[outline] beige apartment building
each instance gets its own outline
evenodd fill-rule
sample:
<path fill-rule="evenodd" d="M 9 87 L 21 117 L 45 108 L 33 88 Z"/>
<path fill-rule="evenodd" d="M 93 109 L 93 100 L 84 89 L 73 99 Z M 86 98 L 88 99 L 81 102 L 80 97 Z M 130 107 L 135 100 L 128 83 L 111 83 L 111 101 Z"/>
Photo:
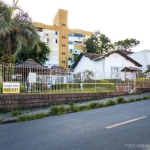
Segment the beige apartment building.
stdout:
<path fill-rule="evenodd" d="M 68 12 L 67 10 L 59 9 L 53 20 L 53 25 L 47 25 L 42 23 L 36 22 L 34 22 L 34 24 L 40 37 L 40 40 L 44 42 L 49 46 L 51 50 L 50 57 L 50 61 L 45 64 L 48 66 L 61 66 L 67 68 L 71 68 L 71 66 L 73 62 L 73 54 L 79 54 L 86 51 L 86 46 L 85 48 L 84 42 L 91 36 L 92 32 L 79 29 L 69 29 L 68 26 Z"/>

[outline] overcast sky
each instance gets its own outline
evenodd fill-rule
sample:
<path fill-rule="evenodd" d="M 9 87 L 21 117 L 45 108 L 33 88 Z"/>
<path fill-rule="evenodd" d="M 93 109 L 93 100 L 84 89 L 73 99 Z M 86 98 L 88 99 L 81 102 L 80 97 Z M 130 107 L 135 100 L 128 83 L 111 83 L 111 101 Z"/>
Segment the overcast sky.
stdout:
<path fill-rule="evenodd" d="M 33 21 L 51 25 L 54 17 L 56 13 L 59 8 L 68 10 L 68 18 L 69 28 L 83 29 L 89 31 L 99 30 L 111 39 L 112 43 L 119 40 L 123 40 L 126 38 L 135 38 L 141 42 L 140 46 L 137 47 L 131 50 L 134 51 L 138 51 L 146 49 L 150 49 L 150 0 L 19 0 L 18 5 L 26 12 L 28 12 Z M 13 0 L 3 0 L 11 4 Z"/>

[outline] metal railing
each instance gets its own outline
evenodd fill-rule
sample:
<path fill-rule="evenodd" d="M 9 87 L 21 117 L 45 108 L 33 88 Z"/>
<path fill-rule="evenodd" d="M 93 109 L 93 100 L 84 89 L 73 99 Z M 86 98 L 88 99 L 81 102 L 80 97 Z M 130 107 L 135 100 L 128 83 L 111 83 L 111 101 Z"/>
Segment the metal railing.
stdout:
<path fill-rule="evenodd" d="M 122 80 L 121 78 L 121 74 L 113 74 L 110 72 L 97 71 L 94 73 L 91 71 L 85 71 L 77 73 L 70 72 L 70 70 L 65 69 L 61 67 L 48 68 L 44 66 L 35 66 L 30 64 L 22 65 L 18 65 L 10 64 L 2 63 L 4 64 L 0 64 L 0 92 L 3 93 L 3 83 L 7 82 L 8 83 L 20 83 L 20 93 L 62 93 L 83 92 L 135 92 L 136 87 L 150 87 L 150 79 L 146 78 L 138 78 L 133 80 L 126 79 Z"/>

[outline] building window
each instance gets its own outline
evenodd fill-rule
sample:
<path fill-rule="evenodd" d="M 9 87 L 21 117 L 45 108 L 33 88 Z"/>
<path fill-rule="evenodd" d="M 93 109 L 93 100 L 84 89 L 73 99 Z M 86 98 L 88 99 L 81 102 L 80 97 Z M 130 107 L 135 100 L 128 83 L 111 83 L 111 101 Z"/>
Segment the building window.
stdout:
<path fill-rule="evenodd" d="M 68 44 L 73 45 L 75 43 L 73 41 L 69 41 Z"/>
<path fill-rule="evenodd" d="M 65 47 L 65 44 L 62 44 L 62 47 Z"/>
<path fill-rule="evenodd" d="M 70 37 L 74 37 L 74 33 L 70 33 L 68 34 Z"/>
<path fill-rule="evenodd" d="M 111 70 L 112 78 L 119 78 L 120 76 L 121 67 L 111 67 Z"/>
<path fill-rule="evenodd" d="M 58 31 L 53 31 L 53 35 L 58 35 Z"/>
<path fill-rule="evenodd" d="M 83 37 L 82 34 L 76 33 L 74 35 L 75 37 L 79 37 L 79 38 Z"/>
<path fill-rule="evenodd" d="M 68 68 L 72 68 L 72 65 L 68 65 Z"/>
<path fill-rule="evenodd" d="M 62 39 L 65 39 L 65 36 L 62 36 Z"/>
<path fill-rule="evenodd" d="M 70 61 L 73 61 L 73 57 L 68 57 L 69 62 Z"/>
<path fill-rule="evenodd" d="M 64 51 L 63 53 L 62 51 L 62 55 L 65 55 Z"/>
<path fill-rule="evenodd" d="M 65 26 L 65 24 L 62 24 L 62 26 Z"/>
<path fill-rule="evenodd" d="M 68 49 L 68 52 L 72 53 L 73 51 L 73 49 Z"/>
<path fill-rule="evenodd" d="M 65 64 L 65 61 L 62 61 L 63 64 Z"/>
<path fill-rule="evenodd" d="M 58 42 L 57 39 L 53 39 L 53 43 L 57 43 Z"/>
<path fill-rule="evenodd" d="M 47 43 L 51 42 L 50 41 L 49 37 L 48 39 L 47 37 Z"/>

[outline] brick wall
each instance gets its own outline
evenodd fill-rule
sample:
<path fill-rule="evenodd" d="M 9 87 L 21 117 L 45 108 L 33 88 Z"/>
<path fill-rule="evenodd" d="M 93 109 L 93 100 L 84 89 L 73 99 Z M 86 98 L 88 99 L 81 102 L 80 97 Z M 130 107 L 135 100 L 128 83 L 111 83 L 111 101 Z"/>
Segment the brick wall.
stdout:
<path fill-rule="evenodd" d="M 115 96 L 119 96 L 129 94 L 126 92 L 107 92 L 103 93 L 105 92 L 101 93 L 72 93 L 48 94 L 15 94 L 3 95 L 5 94 L 0 95 L 0 108 L 5 109 L 23 108 L 36 107 L 43 106 L 47 106 L 57 104 L 62 104 L 72 102 L 86 101 L 94 99 L 110 98 Z"/>

